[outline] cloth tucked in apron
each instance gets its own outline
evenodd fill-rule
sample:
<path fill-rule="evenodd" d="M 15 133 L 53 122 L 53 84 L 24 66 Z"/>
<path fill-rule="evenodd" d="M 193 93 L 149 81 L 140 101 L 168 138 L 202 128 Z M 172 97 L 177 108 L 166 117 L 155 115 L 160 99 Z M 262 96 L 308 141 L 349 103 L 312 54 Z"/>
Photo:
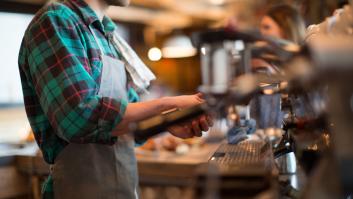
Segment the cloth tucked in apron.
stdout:
<path fill-rule="evenodd" d="M 63 149 L 56 159 L 52 168 L 52 172 L 54 188 L 54 195 L 56 199 L 75 199 L 79 198 L 88 199 L 116 199 L 120 198 L 127 199 L 138 198 L 137 193 L 138 180 L 137 173 L 137 165 L 134 150 L 134 140 L 127 135 L 117 137 L 118 141 L 114 145 L 90 144 L 79 144 L 71 143 Z M 125 66 L 124 62 L 114 58 L 104 55 L 104 52 L 97 39 L 94 31 L 91 31 L 101 51 L 101 58 L 103 63 L 100 87 L 98 95 L 102 97 L 108 97 L 127 100 L 127 87 L 126 89 L 127 80 Z"/>

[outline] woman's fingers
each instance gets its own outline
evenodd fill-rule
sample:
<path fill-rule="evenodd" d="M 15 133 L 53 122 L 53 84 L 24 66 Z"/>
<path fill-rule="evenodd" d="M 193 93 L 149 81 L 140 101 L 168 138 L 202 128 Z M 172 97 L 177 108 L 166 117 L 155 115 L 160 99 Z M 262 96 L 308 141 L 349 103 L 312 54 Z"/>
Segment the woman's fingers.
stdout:
<path fill-rule="evenodd" d="M 202 131 L 200 127 L 199 122 L 197 120 L 193 120 L 192 123 L 192 128 L 195 136 L 200 137 L 202 136 Z"/>
<path fill-rule="evenodd" d="M 204 115 L 200 117 L 191 121 L 178 125 L 176 125 L 171 128 L 170 129 L 172 134 L 177 137 L 185 139 L 187 138 L 191 138 L 195 136 L 200 137 L 202 136 L 202 132 L 208 131 L 209 129 L 213 124 L 213 120 L 211 116 L 207 115 Z"/>
<path fill-rule="evenodd" d="M 205 101 L 203 98 L 203 94 L 202 93 L 198 93 L 194 95 L 196 96 L 196 98 L 199 103 L 204 103 Z"/>
<path fill-rule="evenodd" d="M 209 115 L 206 115 L 206 119 L 210 128 L 211 127 L 214 125 L 213 121 L 213 117 Z"/>
<path fill-rule="evenodd" d="M 201 116 L 199 120 L 199 126 L 200 126 L 202 131 L 208 131 L 209 129 L 209 125 L 205 115 L 203 116 Z"/>
<path fill-rule="evenodd" d="M 196 96 L 202 99 L 203 97 L 203 93 L 200 92 L 196 94 Z"/>

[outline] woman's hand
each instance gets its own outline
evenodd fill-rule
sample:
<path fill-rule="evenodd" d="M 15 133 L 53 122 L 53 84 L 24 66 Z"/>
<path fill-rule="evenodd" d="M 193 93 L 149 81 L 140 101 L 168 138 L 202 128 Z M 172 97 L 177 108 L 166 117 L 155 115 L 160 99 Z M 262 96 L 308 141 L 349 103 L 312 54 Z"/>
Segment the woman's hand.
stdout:
<path fill-rule="evenodd" d="M 195 137 L 200 137 L 202 136 L 202 132 L 208 131 L 210 127 L 214 126 L 213 125 L 213 121 L 211 117 L 207 115 L 202 115 L 200 117 L 185 123 L 179 125 L 175 125 L 169 128 L 168 130 L 171 134 L 175 136 L 183 139 Z"/>
<path fill-rule="evenodd" d="M 129 124 L 132 123 L 141 121 L 157 115 L 162 113 L 162 112 L 177 108 L 182 109 L 187 108 L 198 105 L 204 103 L 201 93 L 193 95 L 186 95 L 171 97 L 166 97 L 154 100 L 143 102 L 133 103 L 129 103 L 126 109 L 126 111 L 122 120 L 113 130 L 112 136 L 118 136 L 129 132 Z M 198 128 L 202 129 L 206 129 L 206 123 L 199 121 L 195 121 L 193 125 L 192 122 L 186 123 L 188 127 L 186 130 L 180 125 L 171 128 L 174 134 L 174 131 L 177 137 L 188 137 L 189 128 L 191 133 L 195 132 L 191 129 L 195 129 L 196 135 L 200 135 Z"/>
<path fill-rule="evenodd" d="M 179 109 L 187 108 L 198 105 L 204 103 L 204 99 L 202 99 L 202 93 L 197 93 L 199 94 L 190 95 L 186 95 L 171 97 L 165 97 L 165 100 L 171 101 L 175 108 L 181 108 Z"/>
<path fill-rule="evenodd" d="M 203 115 L 198 118 L 196 118 L 188 122 L 183 123 L 178 125 L 174 125 L 167 130 L 173 135 L 177 137 L 185 139 L 187 138 L 191 138 L 195 136 L 200 137 L 202 136 L 202 131 L 208 131 L 209 127 L 213 126 L 213 122 L 211 117 L 207 115 Z M 187 108 L 198 105 L 204 103 L 204 100 L 202 99 L 202 95 L 203 94 L 200 93 L 193 95 L 185 95 L 181 96 L 173 97 L 174 102 L 176 107 L 181 109 L 186 108 Z"/>

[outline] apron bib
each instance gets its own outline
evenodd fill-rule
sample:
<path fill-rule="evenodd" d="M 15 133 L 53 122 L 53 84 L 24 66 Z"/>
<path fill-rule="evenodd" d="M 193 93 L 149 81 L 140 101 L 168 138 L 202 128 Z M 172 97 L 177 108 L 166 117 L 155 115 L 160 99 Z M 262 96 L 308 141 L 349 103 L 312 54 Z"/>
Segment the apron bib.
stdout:
<path fill-rule="evenodd" d="M 117 142 L 113 145 L 91 144 L 79 144 L 71 143 L 63 149 L 63 151 L 58 155 L 52 168 L 52 173 L 54 189 L 54 195 L 56 199 L 75 199 L 79 198 L 90 199 L 129 199 L 138 198 L 137 191 L 138 184 L 137 165 L 134 150 L 134 139 L 126 135 L 118 137 Z M 101 59 L 103 63 L 100 87 L 98 95 L 102 97 L 108 97 L 118 99 L 123 99 L 127 100 L 127 91 L 126 87 L 127 81 L 125 66 L 124 62 L 114 58 L 104 55 L 104 52 L 93 30 L 91 31 L 101 51 Z"/>

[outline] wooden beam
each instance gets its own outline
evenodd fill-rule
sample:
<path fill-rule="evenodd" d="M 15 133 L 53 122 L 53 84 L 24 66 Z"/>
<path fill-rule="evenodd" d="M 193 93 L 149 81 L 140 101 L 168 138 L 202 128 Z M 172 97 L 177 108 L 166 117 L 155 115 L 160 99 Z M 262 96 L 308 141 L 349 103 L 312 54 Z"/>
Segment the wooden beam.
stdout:
<path fill-rule="evenodd" d="M 226 14 L 225 7 L 221 6 L 217 6 L 211 3 L 211 1 L 201 0 L 192 0 L 194 1 L 186 0 L 132 0 L 131 2 L 133 5 L 157 9 L 162 9 L 177 12 L 184 15 L 195 18 L 214 21 L 223 19 Z M 228 3 L 230 1 L 223 1 Z"/>
<path fill-rule="evenodd" d="M 32 4 L 39 5 L 43 5 L 47 2 L 49 1 L 47 0 L 1 0 L 4 1 L 16 3 L 21 3 Z"/>
<path fill-rule="evenodd" d="M 168 11 L 154 10 L 144 8 L 134 7 L 133 6 L 129 7 L 122 7 L 110 6 L 107 12 L 108 16 L 117 21 L 132 22 L 139 23 L 143 23 L 147 25 L 156 27 L 173 28 L 171 29 L 178 28 L 184 28 L 192 25 L 192 19 L 185 15 L 181 14 L 177 12 Z"/>
<path fill-rule="evenodd" d="M 212 5 L 209 0 L 192 0 L 194 1 L 186 0 L 131 0 L 131 5 L 128 7 L 119 7 L 113 6 L 108 9 L 108 14 L 113 20 L 131 23 L 136 23 L 143 24 L 154 27 L 157 29 L 164 31 L 168 31 L 172 29 L 181 29 L 190 27 L 196 24 L 202 24 L 210 22 L 220 21 L 226 17 L 225 7 Z M 43 5 L 50 0 L 0 0 L 0 11 L 11 12 L 26 13 L 35 14 Z M 231 0 L 224 0 L 229 1 Z"/>
<path fill-rule="evenodd" d="M 44 4 L 36 3 L 29 3 L 25 1 L 15 1 L 1 0 L 0 3 L 0 11 L 5 12 L 13 12 L 22 13 L 33 14 L 37 12 Z"/>

